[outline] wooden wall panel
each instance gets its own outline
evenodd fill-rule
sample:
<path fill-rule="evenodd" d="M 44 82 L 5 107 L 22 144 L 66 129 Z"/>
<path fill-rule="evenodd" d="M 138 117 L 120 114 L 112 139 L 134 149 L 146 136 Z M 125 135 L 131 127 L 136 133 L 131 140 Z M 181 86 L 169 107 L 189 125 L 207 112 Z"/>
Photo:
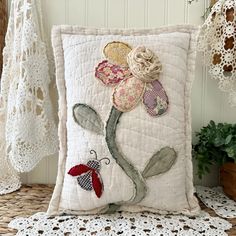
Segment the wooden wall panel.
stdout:
<path fill-rule="evenodd" d="M 156 0 L 147 0 L 147 21 L 146 23 L 147 27 L 158 27 L 166 24 L 167 22 L 167 9 L 168 11 L 167 4 L 168 0 L 160 0 L 158 1 L 158 5 L 157 7 Z"/>
<path fill-rule="evenodd" d="M 114 0 L 110 0 L 108 1 L 107 2 L 107 26 L 113 28 L 124 28 L 126 27 L 126 23 L 127 3 L 126 5 L 127 0 L 118 0 L 120 1 Z"/>
<path fill-rule="evenodd" d="M 105 27 L 107 24 L 107 1 L 105 0 L 87 0 L 87 12 L 86 10 L 87 18 L 87 25 L 93 27 Z M 80 2 L 79 0 L 78 2 Z"/>
<path fill-rule="evenodd" d="M 127 22 L 126 26 L 129 28 L 144 28 L 146 25 L 146 11 L 147 13 L 146 7 L 147 5 L 145 0 L 130 0 L 125 2 L 127 2 Z"/>

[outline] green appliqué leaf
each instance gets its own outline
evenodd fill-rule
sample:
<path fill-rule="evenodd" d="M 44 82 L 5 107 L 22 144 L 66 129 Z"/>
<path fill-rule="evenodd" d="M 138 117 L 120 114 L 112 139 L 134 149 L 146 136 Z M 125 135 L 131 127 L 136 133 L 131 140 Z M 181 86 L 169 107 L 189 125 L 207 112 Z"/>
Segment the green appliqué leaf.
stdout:
<path fill-rule="evenodd" d="M 169 147 L 165 147 L 163 148 L 155 154 L 152 157 L 144 170 L 142 174 L 144 178 L 148 178 L 154 176 L 167 172 L 172 166 L 174 164 L 177 157 L 177 155 L 174 149 Z"/>
<path fill-rule="evenodd" d="M 83 104 L 75 104 L 73 107 L 73 115 L 75 122 L 83 128 L 91 131 L 98 134 L 103 135 L 104 133 L 104 126 L 102 121 L 100 117 L 94 109 L 87 105 Z"/>

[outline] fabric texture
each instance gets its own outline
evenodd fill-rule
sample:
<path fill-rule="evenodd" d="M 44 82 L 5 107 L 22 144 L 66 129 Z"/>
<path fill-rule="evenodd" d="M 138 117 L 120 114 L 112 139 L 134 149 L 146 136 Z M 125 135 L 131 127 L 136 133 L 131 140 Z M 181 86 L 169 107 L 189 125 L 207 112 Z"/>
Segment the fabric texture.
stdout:
<path fill-rule="evenodd" d="M 58 139 L 56 126 L 54 121 L 53 110 L 49 93 L 49 88 L 50 80 L 46 46 L 44 41 L 40 0 L 16 0 L 12 2 L 8 28 L 6 39 L 6 45 L 4 49 L 4 64 L 1 85 L 1 104 L 0 102 L 2 120 L 1 121 L 1 155 L 1 164 L 5 162 L 9 163 L 19 172 L 29 172 L 34 168 L 43 157 L 53 154 L 58 152 Z M 3 177 L 3 182 L 7 180 L 6 174 L 7 168 L 4 168 L 0 173 Z"/>
<path fill-rule="evenodd" d="M 146 211 L 164 213 L 180 213 L 194 215 L 199 213 L 199 207 L 196 199 L 193 195 L 194 191 L 192 180 L 190 98 L 194 75 L 198 27 L 183 25 L 147 30 L 127 30 L 92 29 L 73 26 L 57 26 L 53 28 L 52 37 L 56 67 L 57 86 L 59 93 L 59 127 L 60 149 L 57 182 L 48 210 L 48 214 L 55 215 L 63 213 L 84 214 L 111 213 L 120 210 L 135 212 Z M 135 73 L 133 75 L 130 63 L 134 60 L 125 61 L 129 57 L 135 58 Z M 100 169 L 87 164 L 98 161 Z M 92 157 L 92 149 L 97 153 Z M 141 50 L 134 52 L 140 46 Z"/>

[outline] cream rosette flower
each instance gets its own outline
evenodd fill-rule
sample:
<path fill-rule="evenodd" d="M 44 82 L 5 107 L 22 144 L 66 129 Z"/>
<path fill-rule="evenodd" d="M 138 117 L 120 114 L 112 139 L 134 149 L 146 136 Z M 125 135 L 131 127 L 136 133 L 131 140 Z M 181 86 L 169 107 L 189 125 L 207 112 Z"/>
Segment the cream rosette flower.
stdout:
<path fill-rule="evenodd" d="M 127 59 L 128 64 L 131 72 L 135 77 L 143 81 L 144 82 L 151 82 L 155 80 L 159 79 L 159 75 L 162 69 L 162 66 L 160 61 L 158 57 L 149 49 L 143 46 L 139 46 L 135 48 L 128 54 Z"/>

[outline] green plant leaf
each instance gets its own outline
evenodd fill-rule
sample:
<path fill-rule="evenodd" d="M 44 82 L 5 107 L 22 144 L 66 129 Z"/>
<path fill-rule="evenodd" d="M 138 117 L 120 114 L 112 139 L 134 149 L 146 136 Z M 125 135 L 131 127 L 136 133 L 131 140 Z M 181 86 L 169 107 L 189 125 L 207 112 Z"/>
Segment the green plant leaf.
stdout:
<path fill-rule="evenodd" d="M 103 135 L 104 133 L 104 126 L 102 121 L 100 117 L 94 109 L 89 106 L 85 104 L 75 104 L 73 107 L 73 115 L 75 122 L 83 128 L 91 131 L 98 134 Z"/>
<path fill-rule="evenodd" d="M 222 137 L 221 136 L 217 136 L 214 141 L 214 143 L 216 147 L 220 147 L 220 146 L 225 144 L 225 139 Z"/>
<path fill-rule="evenodd" d="M 214 121 L 212 119 L 209 123 L 209 125 L 213 128 L 217 127 L 216 126 Z"/>
<path fill-rule="evenodd" d="M 233 136 L 231 134 L 227 136 L 225 142 L 226 145 L 229 144 L 232 139 Z"/>
<path fill-rule="evenodd" d="M 142 174 L 144 178 L 147 178 L 161 174 L 166 172 L 171 168 L 175 161 L 177 157 L 177 155 L 174 149 L 169 147 L 165 147 L 163 148 L 155 154 L 152 157 L 144 170 Z"/>
<path fill-rule="evenodd" d="M 234 146 L 231 146 L 225 149 L 226 153 L 227 151 L 228 156 L 232 158 L 233 159 L 235 159 L 236 157 L 236 145 L 232 145 Z"/>
<path fill-rule="evenodd" d="M 210 121 L 206 127 L 201 128 L 200 132 L 197 133 L 198 142 L 193 146 L 193 152 L 194 156 L 198 163 L 198 172 L 199 178 L 206 174 L 208 169 L 210 170 L 210 166 L 216 163 L 220 166 L 226 162 L 232 162 L 236 160 L 236 124 L 220 123 L 216 124 L 214 121 Z"/>

